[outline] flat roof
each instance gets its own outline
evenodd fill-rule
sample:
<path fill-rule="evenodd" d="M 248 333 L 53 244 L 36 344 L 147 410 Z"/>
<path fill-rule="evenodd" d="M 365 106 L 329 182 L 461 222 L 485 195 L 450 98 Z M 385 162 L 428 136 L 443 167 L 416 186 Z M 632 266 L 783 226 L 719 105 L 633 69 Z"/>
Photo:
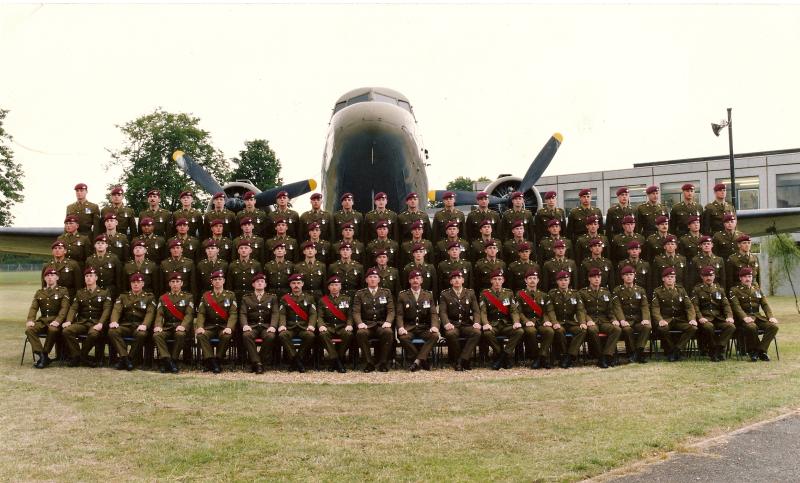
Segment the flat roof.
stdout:
<path fill-rule="evenodd" d="M 724 160 L 729 159 L 729 154 L 726 155 L 712 156 L 660 161 L 639 163 L 634 163 L 634 168 L 643 167 L 649 167 L 663 165 L 679 164 L 693 162 Z M 745 153 L 735 153 L 733 158 L 745 158 L 765 156 L 775 155 L 800 153 L 800 148 L 794 148 L 792 149 L 787 149 L 764 151 Z"/>

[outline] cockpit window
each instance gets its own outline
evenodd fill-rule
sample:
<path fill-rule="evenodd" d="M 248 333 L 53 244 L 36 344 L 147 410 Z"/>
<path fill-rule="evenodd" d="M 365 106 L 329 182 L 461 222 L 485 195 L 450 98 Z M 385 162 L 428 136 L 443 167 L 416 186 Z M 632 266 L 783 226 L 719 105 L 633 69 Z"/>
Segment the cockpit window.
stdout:
<path fill-rule="evenodd" d="M 334 108 L 334 113 L 336 113 L 347 105 L 347 101 L 343 101 L 336 103 L 336 104 Z"/>
<path fill-rule="evenodd" d="M 347 102 L 348 105 L 352 105 L 360 102 L 364 102 L 369 100 L 369 93 L 365 93 L 354 97 L 349 99 Z"/>
<path fill-rule="evenodd" d="M 397 105 L 397 99 L 394 98 L 386 95 L 375 92 L 373 92 L 373 100 L 381 102 L 384 102 Z"/>
<path fill-rule="evenodd" d="M 409 103 L 406 101 L 402 100 L 398 100 L 398 102 L 399 106 L 411 113 L 413 114 L 410 103 Z"/>

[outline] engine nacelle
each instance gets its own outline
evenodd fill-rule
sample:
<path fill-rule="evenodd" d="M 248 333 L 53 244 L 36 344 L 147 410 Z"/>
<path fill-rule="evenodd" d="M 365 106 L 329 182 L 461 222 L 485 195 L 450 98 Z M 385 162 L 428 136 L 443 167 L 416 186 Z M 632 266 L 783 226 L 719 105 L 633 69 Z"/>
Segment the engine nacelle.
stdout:
<path fill-rule="evenodd" d="M 512 193 L 518 190 L 522 179 L 516 176 L 503 176 L 490 183 L 485 189 L 488 194 L 509 199 Z M 535 214 L 539 207 L 543 206 L 541 195 L 535 186 L 524 193 L 525 207 L 530 210 Z M 501 212 L 512 207 L 510 201 L 508 204 L 498 206 L 494 207 Z"/>

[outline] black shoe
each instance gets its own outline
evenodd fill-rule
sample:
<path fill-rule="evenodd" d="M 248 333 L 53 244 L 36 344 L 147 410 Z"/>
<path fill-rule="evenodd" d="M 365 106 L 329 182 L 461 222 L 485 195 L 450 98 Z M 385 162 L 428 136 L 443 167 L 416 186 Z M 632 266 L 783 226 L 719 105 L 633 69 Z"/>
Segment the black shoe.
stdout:
<path fill-rule="evenodd" d="M 461 363 L 462 368 L 466 371 L 468 371 L 472 370 L 471 364 L 471 360 L 463 360 Z"/>
<path fill-rule="evenodd" d="M 159 369 L 160 373 L 165 373 L 169 371 L 169 368 L 168 359 L 160 359 L 159 362 Z"/>
<path fill-rule="evenodd" d="M 559 363 L 559 367 L 565 369 L 569 367 L 570 360 L 570 356 L 567 354 L 563 354 Z"/>
<path fill-rule="evenodd" d="M 254 372 L 257 374 L 263 374 L 264 372 L 264 368 L 262 363 L 259 362 L 255 364 L 254 368 Z"/>
<path fill-rule="evenodd" d="M 70 358 L 68 362 L 68 367 L 78 367 L 80 364 L 80 358 L 78 357 L 72 357 L 74 358 Z"/>
<path fill-rule="evenodd" d="M 367 373 L 374 372 L 375 370 L 375 368 L 374 364 L 369 363 L 368 362 L 363 370 L 363 372 Z"/>
<path fill-rule="evenodd" d="M 408 370 L 411 372 L 417 372 L 419 369 L 420 371 L 420 365 L 416 363 L 418 362 L 414 362 L 409 366 Z"/>
<path fill-rule="evenodd" d="M 129 357 L 125 357 L 122 359 L 124 364 L 124 369 L 128 371 L 132 371 L 134 369 L 134 365 Z"/>
<path fill-rule="evenodd" d="M 38 357 L 32 367 L 37 369 L 41 369 L 45 366 L 43 364 L 44 356 L 40 353 L 33 353 Z"/>
<path fill-rule="evenodd" d="M 424 370 L 429 371 L 431 370 L 431 367 L 429 362 L 426 358 L 426 360 L 421 360 L 420 363 L 421 366 Z"/>
<path fill-rule="evenodd" d="M 676 355 L 676 351 L 672 351 L 668 356 L 668 360 L 669 362 L 673 362 L 677 361 Z"/>
<path fill-rule="evenodd" d="M 646 358 L 644 353 L 644 349 L 638 349 L 636 353 L 636 362 L 640 364 L 644 364 L 648 362 Z"/>
<path fill-rule="evenodd" d="M 125 365 L 123 360 L 121 357 L 117 362 L 114 367 L 117 370 L 123 370 L 125 369 Z"/>
<path fill-rule="evenodd" d="M 504 370 L 505 369 L 512 369 L 514 366 L 514 362 L 513 357 L 508 357 L 510 356 L 506 355 L 503 365 Z"/>
<path fill-rule="evenodd" d="M 752 362 L 757 362 L 759 359 L 759 354 L 755 352 L 751 352 L 749 355 L 751 363 Z"/>
<path fill-rule="evenodd" d="M 213 373 L 217 374 L 222 372 L 221 364 L 219 358 L 213 358 L 212 361 L 213 367 L 212 365 Z"/>
<path fill-rule="evenodd" d="M 532 369 L 537 370 L 535 369 L 540 369 L 542 366 L 542 358 L 535 358 L 530 367 Z"/>
<path fill-rule="evenodd" d="M 550 360 L 550 357 L 545 356 L 541 356 L 541 364 L 544 369 L 551 369 L 552 367 Z"/>
<path fill-rule="evenodd" d="M 770 358 L 766 352 L 762 351 L 760 353 L 759 351 L 758 357 L 761 361 L 765 361 L 766 362 L 770 361 Z"/>
<path fill-rule="evenodd" d="M 453 366 L 454 371 L 461 372 L 465 371 L 460 361 L 457 361 Z"/>
<path fill-rule="evenodd" d="M 176 364 L 172 359 L 168 359 L 167 362 L 169 369 L 170 373 L 177 374 L 179 371 L 178 367 Z"/>
<path fill-rule="evenodd" d="M 503 363 L 502 356 L 501 357 L 497 357 L 491 366 L 493 370 L 499 370 L 503 367 Z"/>
<path fill-rule="evenodd" d="M 345 373 L 347 372 L 343 364 L 340 359 L 337 358 L 335 361 L 335 368 L 338 373 Z"/>
<path fill-rule="evenodd" d="M 380 372 L 384 372 L 384 373 L 388 372 L 388 368 L 386 363 L 381 363 L 380 365 L 379 363 L 378 370 Z"/>
<path fill-rule="evenodd" d="M 296 370 L 300 373 L 305 373 L 305 368 L 302 362 L 299 357 L 295 359 L 294 363 Z"/>
<path fill-rule="evenodd" d="M 81 357 L 80 362 L 80 364 L 86 367 L 92 368 L 96 368 L 97 367 L 97 363 L 93 360 L 87 357 Z"/>
<path fill-rule="evenodd" d="M 610 368 L 609 367 L 607 359 L 607 356 L 603 355 L 599 357 L 597 366 L 604 369 Z"/>

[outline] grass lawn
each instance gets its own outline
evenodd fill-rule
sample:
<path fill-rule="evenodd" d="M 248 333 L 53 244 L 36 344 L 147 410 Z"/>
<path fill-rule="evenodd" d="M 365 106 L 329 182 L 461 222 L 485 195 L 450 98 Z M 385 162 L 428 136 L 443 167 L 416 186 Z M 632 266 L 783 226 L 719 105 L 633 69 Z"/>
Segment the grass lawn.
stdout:
<path fill-rule="evenodd" d="M 780 340 L 781 361 L 751 363 L 734 360 L 715 365 L 706 361 L 660 362 L 602 370 L 590 367 L 567 370 L 533 371 L 526 369 L 495 372 L 484 368 L 461 374 L 448 369 L 412 374 L 401 371 L 379 374 L 313 372 L 301 375 L 270 371 L 262 377 L 242 372 L 213 375 L 186 371 L 177 376 L 148 371 L 122 372 L 110 369 L 74 369 L 55 365 L 42 371 L 19 365 L 24 320 L 39 274 L 4 274 L 0 274 L 0 424 L 0 478 L 7 480 L 253 480 L 470 480 L 573 481 L 679 448 L 698 437 L 717 434 L 800 406 L 800 317 L 792 313 L 795 304 L 788 298 L 771 298 L 781 323 Z"/>

